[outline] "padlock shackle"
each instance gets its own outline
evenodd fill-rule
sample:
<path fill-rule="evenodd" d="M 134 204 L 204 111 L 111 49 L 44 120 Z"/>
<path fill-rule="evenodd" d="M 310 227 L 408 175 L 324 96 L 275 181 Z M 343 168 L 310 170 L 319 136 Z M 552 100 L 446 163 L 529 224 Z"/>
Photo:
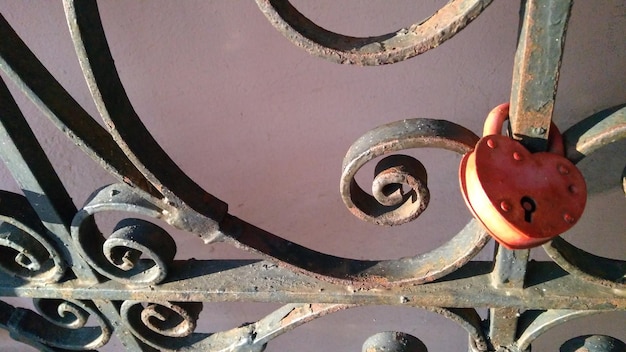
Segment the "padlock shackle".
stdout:
<path fill-rule="evenodd" d="M 507 102 L 499 105 L 492 109 L 489 113 L 484 123 L 483 133 L 483 137 L 490 135 L 500 135 L 502 132 L 502 128 L 505 121 L 509 119 L 509 109 L 510 103 Z"/>
<path fill-rule="evenodd" d="M 490 111 L 485 121 L 483 131 L 483 136 L 494 135 L 501 135 L 504 122 L 509 119 L 509 109 L 510 103 L 507 102 L 499 105 Z M 564 149 L 563 138 L 557 126 L 551 121 L 549 132 L 548 141 L 548 151 L 560 155 L 564 155 Z"/>

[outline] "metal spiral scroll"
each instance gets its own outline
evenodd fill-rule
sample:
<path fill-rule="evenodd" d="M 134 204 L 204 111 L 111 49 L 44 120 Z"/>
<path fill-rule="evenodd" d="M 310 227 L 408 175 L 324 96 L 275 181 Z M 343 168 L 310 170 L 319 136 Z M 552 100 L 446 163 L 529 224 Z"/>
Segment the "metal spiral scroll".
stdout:
<path fill-rule="evenodd" d="M 337 63 L 364 65 L 376 65 L 389 64 L 405 60 L 425 52 L 438 46 L 452 37 L 478 16 L 493 0 L 452 0 L 426 20 L 401 29 L 395 32 L 372 37 L 360 38 L 352 37 L 332 32 L 320 27 L 300 13 L 288 0 L 256 0 L 259 7 L 266 16 L 272 25 L 297 46 L 303 48 L 312 54 Z"/>
<path fill-rule="evenodd" d="M 369 161 L 383 155 L 412 148 L 441 148 L 463 154 L 472 150 L 479 138 L 472 132 L 459 125 L 443 120 L 421 119 L 408 119 L 387 124 L 371 130 L 355 141 L 348 151 L 343 162 L 340 188 L 343 201 L 351 212 L 359 218 L 381 225 L 398 225 L 413 220 L 426 209 L 429 199 L 426 170 L 418 160 L 405 155 L 392 155 L 380 161 L 376 168 L 376 176 L 373 183 L 373 195 L 369 195 L 356 183 L 355 176 L 359 169 Z M 402 195 L 402 182 L 411 187 L 411 191 Z"/>
<path fill-rule="evenodd" d="M 120 308 L 120 315 L 125 325 L 129 327 L 135 336 L 139 337 L 144 342 L 162 351 L 175 351 L 185 347 L 189 347 L 202 340 L 208 338 L 208 334 L 192 333 L 194 332 L 199 315 L 202 310 L 202 302 L 166 302 L 144 303 L 136 301 L 125 301 Z"/>
<path fill-rule="evenodd" d="M 27 281 L 51 283 L 58 281 L 64 273 L 67 265 L 63 260 L 58 251 L 50 240 L 45 229 L 34 211 L 24 196 L 0 190 L 0 240 L 0 269 L 12 275 Z"/>
<path fill-rule="evenodd" d="M 95 226 L 93 216 L 99 212 L 121 211 L 126 212 L 130 211 L 157 219 L 162 216 L 163 211 L 135 193 L 131 188 L 124 184 L 113 184 L 95 192 L 88 203 L 77 213 L 72 224 L 72 238 L 82 257 L 97 271 L 108 278 L 132 285 L 152 285 L 161 282 L 167 275 L 168 267 L 172 262 L 176 253 L 176 243 L 167 232 L 155 224 L 139 219 L 124 219 L 117 224 L 112 234 L 106 240 L 99 232 Z"/>
<path fill-rule="evenodd" d="M 15 339 L 29 344 L 43 351 L 59 351 L 55 348 L 66 350 L 92 350 L 103 346 L 110 340 L 112 329 L 92 302 L 73 300 L 49 299 L 35 299 L 34 304 L 40 315 L 28 309 L 14 307 L 0 300 L 0 327 L 6 328 Z M 88 324 L 88 320 L 94 324 Z"/>

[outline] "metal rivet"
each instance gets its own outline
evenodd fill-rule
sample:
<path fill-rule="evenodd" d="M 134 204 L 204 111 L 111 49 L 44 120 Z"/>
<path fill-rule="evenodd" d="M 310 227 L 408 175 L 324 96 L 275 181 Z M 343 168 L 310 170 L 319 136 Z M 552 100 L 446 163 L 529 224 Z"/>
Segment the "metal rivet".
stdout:
<path fill-rule="evenodd" d="M 505 212 L 509 212 L 511 210 L 511 206 L 509 202 L 505 201 L 502 201 L 500 204 L 500 206 L 501 210 Z"/>
<path fill-rule="evenodd" d="M 561 164 L 558 165 L 558 170 L 562 175 L 566 175 L 569 174 L 569 169 L 565 166 Z"/>
<path fill-rule="evenodd" d="M 492 139 L 488 139 L 486 143 L 489 148 L 494 149 L 496 146 L 496 142 Z"/>
<path fill-rule="evenodd" d="M 523 158 L 521 154 L 517 152 L 514 152 L 513 154 L 513 158 L 518 161 L 521 161 Z"/>
<path fill-rule="evenodd" d="M 578 188 L 574 185 L 570 185 L 568 188 L 568 189 L 570 193 L 574 194 L 578 193 Z"/>
<path fill-rule="evenodd" d="M 563 216 L 563 218 L 566 222 L 570 223 L 570 224 L 575 222 L 576 219 L 571 215 L 569 213 L 565 213 Z"/>

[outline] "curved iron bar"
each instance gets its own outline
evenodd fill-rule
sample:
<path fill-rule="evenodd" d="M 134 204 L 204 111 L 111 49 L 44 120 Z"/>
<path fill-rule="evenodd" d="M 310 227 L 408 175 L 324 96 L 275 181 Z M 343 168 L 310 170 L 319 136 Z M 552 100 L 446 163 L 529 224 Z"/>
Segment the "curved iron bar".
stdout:
<path fill-rule="evenodd" d="M 531 344 L 540 336 L 552 328 L 556 326 L 575 319 L 600 313 L 602 311 L 586 310 L 549 310 L 545 311 L 525 311 L 520 318 L 521 323 L 520 330 L 521 332 L 519 337 L 515 343 L 517 348 L 521 351 L 530 351 Z"/>
<path fill-rule="evenodd" d="M 416 56 L 438 46 L 455 35 L 479 15 L 493 0 L 453 0 L 449 2 L 427 19 L 392 33 L 372 37 L 360 38 L 347 36 L 329 31 L 319 26 L 304 16 L 287 0 L 256 0 L 259 7 L 273 26 L 297 46 L 307 50 L 310 54 L 315 55 L 336 63 L 362 65 L 366 66 L 396 63 Z"/>
<path fill-rule="evenodd" d="M 202 307 L 192 302 L 159 302 L 145 305 L 138 301 L 125 301 L 121 308 L 121 315 L 124 322 L 141 341 L 161 351 L 194 350 L 222 352 L 262 352 L 271 340 L 310 321 L 341 310 L 357 307 L 359 305 L 337 304 L 289 304 L 282 307 L 256 322 L 247 324 L 234 329 L 215 333 L 193 333 L 193 327 Z M 468 334 L 472 346 L 478 351 L 487 351 L 486 339 L 481 328 L 480 318 L 475 309 L 465 308 L 453 308 L 419 307 L 443 316 L 461 326 Z"/>
<path fill-rule="evenodd" d="M 161 351 L 177 351 L 182 349 L 187 350 L 231 352 L 250 352 L 263 351 L 268 342 L 278 336 L 316 318 L 351 307 L 343 304 L 290 304 L 282 307 L 256 322 L 226 331 L 214 333 L 194 333 L 195 323 L 202 308 L 201 304 L 191 302 L 161 302 L 151 303 L 144 307 L 140 301 L 125 301 L 121 308 L 121 316 L 124 322 L 139 339 L 148 345 Z"/>
<path fill-rule="evenodd" d="M 138 192 L 142 191 L 153 196 L 161 196 L 150 185 L 142 174 L 130 162 L 108 132 L 93 119 L 54 78 L 10 26 L 0 13 L 0 67 L 37 107 L 47 117 L 71 140 L 84 152 L 110 173 L 123 182 L 131 184 L 138 188 Z M 21 115 L 14 102 L 10 103 L 8 102 L 1 105 L 3 109 L 3 120 L 10 118 L 15 115 Z M 0 91 L 4 97 L 10 95 L 3 83 Z M 17 117 L 13 117 L 13 125 L 25 125 L 26 121 L 21 123 Z M 60 207 L 59 211 L 70 211 L 72 207 Z M 33 163 L 33 169 L 40 168 L 42 163 Z M 29 149 L 19 148 L 20 152 L 24 153 Z M 23 134 L 30 129 L 22 129 Z"/>
<path fill-rule="evenodd" d="M 611 259 L 594 255 L 574 246 L 561 237 L 558 237 L 543 246 L 547 254 L 564 269 L 582 279 L 598 284 L 614 288 L 626 292 L 626 260 Z M 585 119 L 568 129 L 563 135 L 565 144 L 566 156 L 574 162 L 578 162 L 595 151 L 611 143 L 626 139 L 626 105 L 619 105 L 599 112 Z"/>
<path fill-rule="evenodd" d="M 93 303 L 84 301 L 55 299 L 40 299 L 35 301 L 35 306 L 40 313 L 40 315 L 28 309 L 14 307 L 0 300 L 0 327 L 7 329 L 15 339 L 26 343 L 45 351 L 89 350 L 98 348 L 103 346 L 109 341 L 112 330 L 107 321 Z M 87 326 L 88 318 L 93 320 L 96 326 Z"/>
<path fill-rule="evenodd" d="M 610 144 L 626 138 L 626 104 L 622 104 L 614 107 L 603 110 L 584 119 L 573 126 L 563 133 L 563 137 L 566 157 L 572 162 L 577 163 L 587 156 L 599 149 Z"/>
<path fill-rule="evenodd" d="M 179 227 L 199 235 L 206 243 L 223 239 L 218 230 L 218 223 L 226 216 L 227 204 L 205 191 L 185 174 L 169 157 L 147 130 L 137 115 L 126 94 L 115 67 L 102 26 L 96 1 L 78 1 L 64 0 L 64 7 L 70 31 L 83 73 L 88 84 L 94 102 L 110 134 L 126 156 L 144 176 L 163 196 L 163 207 L 177 210 L 182 216 L 173 219 Z"/>
<path fill-rule="evenodd" d="M 164 194 L 168 203 L 159 205 L 174 215 L 165 220 L 180 228 L 193 232 L 208 242 L 218 240 L 231 242 L 236 246 L 257 252 L 301 272 L 329 281 L 364 286 L 388 285 L 409 282 L 418 283 L 431 281 L 452 271 L 466 262 L 483 247 L 488 239 L 480 227 L 471 222 L 457 236 L 434 255 L 383 261 L 366 261 L 335 257 L 308 249 L 257 228 L 227 214 L 225 204 L 204 191 L 179 169 L 151 136 L 134 111 L 119 79 L 106 40 L 95 1 L 73 1 L 64 1 L 69 26 L 80 61 L 94 100 L 111 134 L 127 156 L 155 187 Z M 442 147 L 465 151 L 476 137 L 468 130 L 442 122 L 433 122 L 431 128 L 422 134 L 416 130 L 414 139 L 422 146 Z M 445 266 L 438 263 L 445 259 Z"/>

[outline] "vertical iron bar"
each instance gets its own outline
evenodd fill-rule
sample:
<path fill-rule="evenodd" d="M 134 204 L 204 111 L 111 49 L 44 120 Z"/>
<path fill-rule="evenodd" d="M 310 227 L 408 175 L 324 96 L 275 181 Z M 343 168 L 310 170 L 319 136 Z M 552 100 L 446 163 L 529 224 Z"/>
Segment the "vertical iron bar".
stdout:
<path fill-rule="evenodd" d="M 571 10 L 572 0 L 523 0 L 521 17 L 522 23 L 514 65 L 511 96 L 510 101 L 510 123 L 511 135 L 532 152 L 543 151 L 547 149 L 547 141 L 552 117 L 567 26 Z"/>
<path fill-rule="evenodd" d="M 501 246 L 496 245 L 496 250 L 494 268 L 491 277 L 491 283 L 496 288 L 505 290 L 510 289 L 510 290 L 523 289 L 530 250 L 509 250 Z M 516 340 L 517 334 L 517 327 L 519 312 L 518 308 L 493 308 L 489 310 L 489 335 L 493 346 L 497 348 L 499 346 L 507 346 L 511 344 Z"/>
<path fill-rule="evenodd" d="M 521 8 L 521 27 L 515 59 L 512 83 L 510 114 L 510 123 L 511 135 L 532 152 L 547 150 L 550 124 L 551 124 L 568 20 L 571 12 L 572 0 L 523 0 Z M 529 250 L 513 251 L 497 246 L 492 282 L 495 287 L 505 289 L 523 289 Z M 519 311 L 513 307 L 489 310 L 489 335 L 494 348 L 510 345 L 515 342 Z"/>

